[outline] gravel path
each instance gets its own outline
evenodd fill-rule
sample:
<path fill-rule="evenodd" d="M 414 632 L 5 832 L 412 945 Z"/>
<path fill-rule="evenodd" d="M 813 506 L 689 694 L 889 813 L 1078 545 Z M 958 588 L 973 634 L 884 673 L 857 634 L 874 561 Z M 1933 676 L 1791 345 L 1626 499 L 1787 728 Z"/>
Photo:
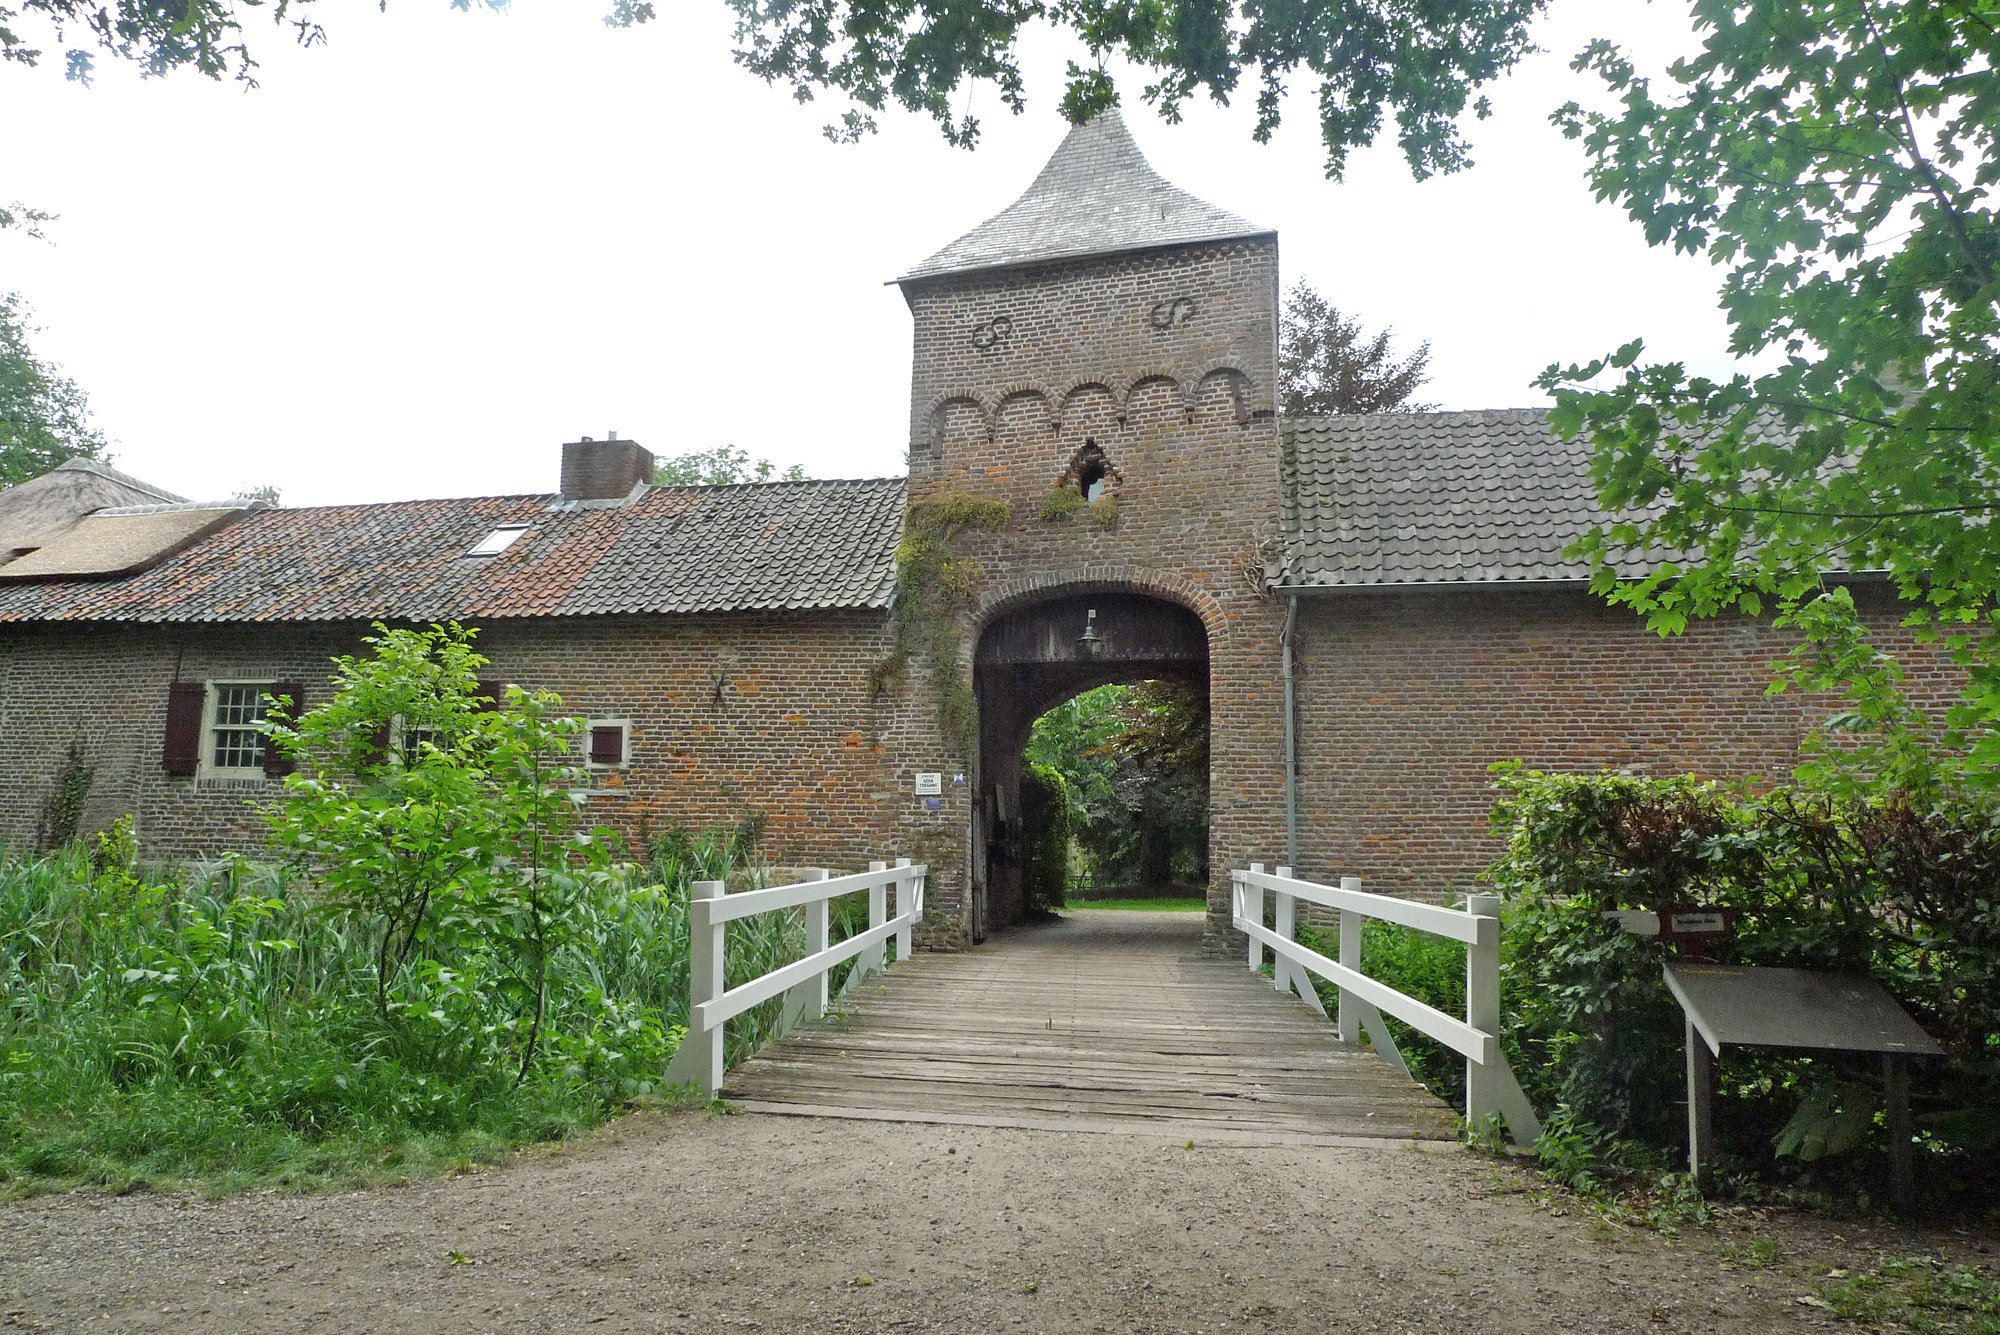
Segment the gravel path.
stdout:
<path fill-rule="evenodd" d="M 577 1147 L 524 1154 L 510 1167 L 398 1188 L 319 1197 L 255 1194 L 214 1203 L 166 1196 L 68 1195 L 0 1205 L 0 1326 L 36 1331 L 317 1332 L 647 1331 L 960 1332 L 1322 1332 L 1763 1331 L 1825 1327 L 1828 1318 L 1794 1302 L 1831 1240 L 1799 1226 L 1780 1243 L 1787 1264 L 1761 1270 L 1731 1268 L 1721 1236 L 1701 1230 L 1671 1242 L 1534 1205 L 1527 1171 L 1452 1147 L 1214 1147 L 1129 1135 L 691 1113 L 629 1115 Z"/>

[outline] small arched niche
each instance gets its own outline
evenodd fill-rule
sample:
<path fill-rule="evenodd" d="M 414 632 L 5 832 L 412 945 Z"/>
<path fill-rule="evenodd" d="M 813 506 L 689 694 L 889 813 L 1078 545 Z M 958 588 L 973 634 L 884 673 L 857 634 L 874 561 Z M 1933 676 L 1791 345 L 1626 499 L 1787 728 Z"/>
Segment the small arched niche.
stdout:
<path fill-rule="evenodd" d="M 1074 453 L 1060 485 L 1074 488 L 1085 502 L 1095 502 L 1111 491 L 1116 484 L 1122 481 L 1122 475 L 1112 462 L 1108 453 L 1092 438 L 1086 438 L 1085 443 Z"/>

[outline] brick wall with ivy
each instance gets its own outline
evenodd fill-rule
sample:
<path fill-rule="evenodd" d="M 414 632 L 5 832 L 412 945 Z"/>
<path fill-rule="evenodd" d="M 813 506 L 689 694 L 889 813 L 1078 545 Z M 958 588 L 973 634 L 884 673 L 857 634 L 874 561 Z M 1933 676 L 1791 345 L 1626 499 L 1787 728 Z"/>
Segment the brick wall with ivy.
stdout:
<path fill-rule="evenodd" d="M 949 496 L 1003 502 L 1006 523 L 968 528 L 952 544 L 965 560 L 961 649 L 969 661 L 982 627 L 1003 612 L 1046 597 L 1095 588 L 1142 592 L 1193 609 L 1208 630 L 1212 711 L 1211 914 L 1219 922 L 1226 904 L 1226 867 L 1281 847 L 1283 772 L 1278 688 L 1280 605 L 1262 588 L 1262 570 L 1278 535 L 1279 459 L 1275 412 L 1278 275 L 1276 240 L 1260 237 L 925 280 L 907 287 L 915 325 L 912 395 L 911 493 L 914 506 Z"/>

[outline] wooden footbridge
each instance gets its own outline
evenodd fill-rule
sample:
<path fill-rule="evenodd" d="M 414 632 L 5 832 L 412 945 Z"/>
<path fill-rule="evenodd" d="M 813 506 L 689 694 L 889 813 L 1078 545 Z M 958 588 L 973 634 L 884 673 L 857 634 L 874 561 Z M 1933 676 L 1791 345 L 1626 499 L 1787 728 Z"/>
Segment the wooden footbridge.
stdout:
<path fill-rule="evenodd" d="M 956 954 L 909 954 L 909 933 L 921 917 L 923 867 L 877 865 L 867 874 L 726 895 L 719 883 L 699 883 L 694 901 L 694 993 L 690 1034 L 667 1079 L 692 1079 L 750 1111 L 775 1114 L 1106 1132 L 1147 1132 L 1214 1143 L 1340 1144 L 1357 1138 L 1443 1140 L 1454 1134 L 1455 1113 L 1409 1078 L 1381 1021 L 1383 1009 L 1468 1052 L 1468 1069 L 1487 1067 L 1473 1089 L 1491 1091 L 1498 1046 L 1491 1033 L 1441 1014 L 1358 973 L 1360 914 L 1422 923 L 1468 941 L 1468 976 L 1497 961 L 1497 919 L 1307 883 L 1257 868 L 1237 875 L 1237 922 L 1257 959 L 1272 956 L 1274 975 L 1204 951 L 1204 914 L 1074 911 L 1060 921 L 1002 933 L 980 948 Z M 722 991 L 724 925 L 751 913 L 804 908 L 810 952 L 804 961 Z M 727 1018 L 782 993 L 788 996 L 786 1036 L 731 1071 L 722 1069 L 722 1034 Z M 1336 962 L 1291 942 L 1294 906 L 1300 901 L 1338 904 L 1351 923 L 1351 963 Z M 870 929 L 826 946 L 827 899 L 865 889 L 871 896 Z M 864 977 L 828 1012 L 827 969 L 858 957 Z M 1320 1007 L 1308 970 L 1341 983 L 1341 1013 L 1330 1018 Z M 1503 1112 L 1518 1138 L 1533 1137 L 1524 1100 Z M 893 938 L 899 962 L 883 971 L 884 944 Z M 1269 919 L 1262 898 L 1266 886 L 1278 896 Z"/>
<path fill-rule="evenodd" d="M 1453 1119 L 1447 1108 L 1373 1052 L 1341 1044 L 1325 1018 L 1235 962 L 1200 957 L 1204 914 L 1077 912 L 1059 922 L 1006 933 L 964 954 L 925 954 L 865 981 L 827 1022 L 802 1027 L 727 1075 L 723 1095 L 756 1111 L 1079 1130 L 1160 1129 L 1177 1138 L 1334 1136 L 1449 1137 Z"/>

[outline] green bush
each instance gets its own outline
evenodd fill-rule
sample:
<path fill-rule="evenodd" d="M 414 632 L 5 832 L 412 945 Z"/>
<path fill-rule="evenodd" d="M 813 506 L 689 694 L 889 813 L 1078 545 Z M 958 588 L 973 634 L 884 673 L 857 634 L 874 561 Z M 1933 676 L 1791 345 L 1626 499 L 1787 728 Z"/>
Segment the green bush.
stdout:
<path fill-rule="evenodd" d="M 1021 813 L 1023 830 L 1030 842 L 1025 873 L 1028 902 L 1033 910 L 1046 912 L 1065 906 L 1071 849 L 1074 838 L 1072 803 L 1063 774 L 1051 765 L 1029 764 L 1024 767 L 1021 786 Z"/>
<path fill-rule="evenodd" d="M 1917 1124 L 1934 1188 L 1990 1195 L 1997 1185 L 1993 1137 L 2000 1115 L 2000 804 L 1985 794 L 1940 787 L 1925 794 L 1829 795 L 1791 786 L 1757 793 L 1687 778 L 1652 779 L 1620 775 L 1546 775 L 1511 766 L 1502 771 L 1496 821 L 1509 846 L 1487 877 L 1510 901 L 1503 977 L 1516 1071 L 1538 1107 L 1557 1110 L 1574 1144 L 1634 1142 L 1664 1153 L 1685 1150 L 1682 1014 L 1660 978 L 1675 946 L 1627 934 L 1602 916 L 1607 910 L 1709 907 L 1732 910 L 1737 932 L 1708 952 L 1719 961 L 1859 972 L 1879 980 L 1945 1049 L 1948 1057 L 1919 1083 Z M 1840 1155 L 1884 1149 L 1879 1062 L 1729 1051 L 1719 1070 L 1718 1129 L 1742 1172 L 1867 1190 L 1867 1154 L 1843 1168 Z"/>
<path fill-rule="evenodd" d="M 580 929 L 550 956 L 545 1052 L 523 1082 L 515 1058 L 467 1029 L 490 1021 L 481 978 L 429 958 L 412 965 L 386 1017 L 376 1005 L 377 934 L 333 909 L 283 869 L 233 860 L 155 878 L 121 866 L 96 867 L 80 844 L 46 859 L 0 858 L 0 1182 L 17 1187 L 204 1179 L 213 1184 L 355 1182 L 499 1156 L 521 1142 L 579 1134 L 652 1085 L 670 1054 L 687 1007 L 687 878 L 665 885 L 629 871 L 593 887 Z M 790 915 L 763 915 L 732 926 L 728 973 L 732 985 L 801 955 L 804 931 Z M 732 1062 L 762 1044 L 775 1010 L 770 1004 L 730 1027 Z"/>

